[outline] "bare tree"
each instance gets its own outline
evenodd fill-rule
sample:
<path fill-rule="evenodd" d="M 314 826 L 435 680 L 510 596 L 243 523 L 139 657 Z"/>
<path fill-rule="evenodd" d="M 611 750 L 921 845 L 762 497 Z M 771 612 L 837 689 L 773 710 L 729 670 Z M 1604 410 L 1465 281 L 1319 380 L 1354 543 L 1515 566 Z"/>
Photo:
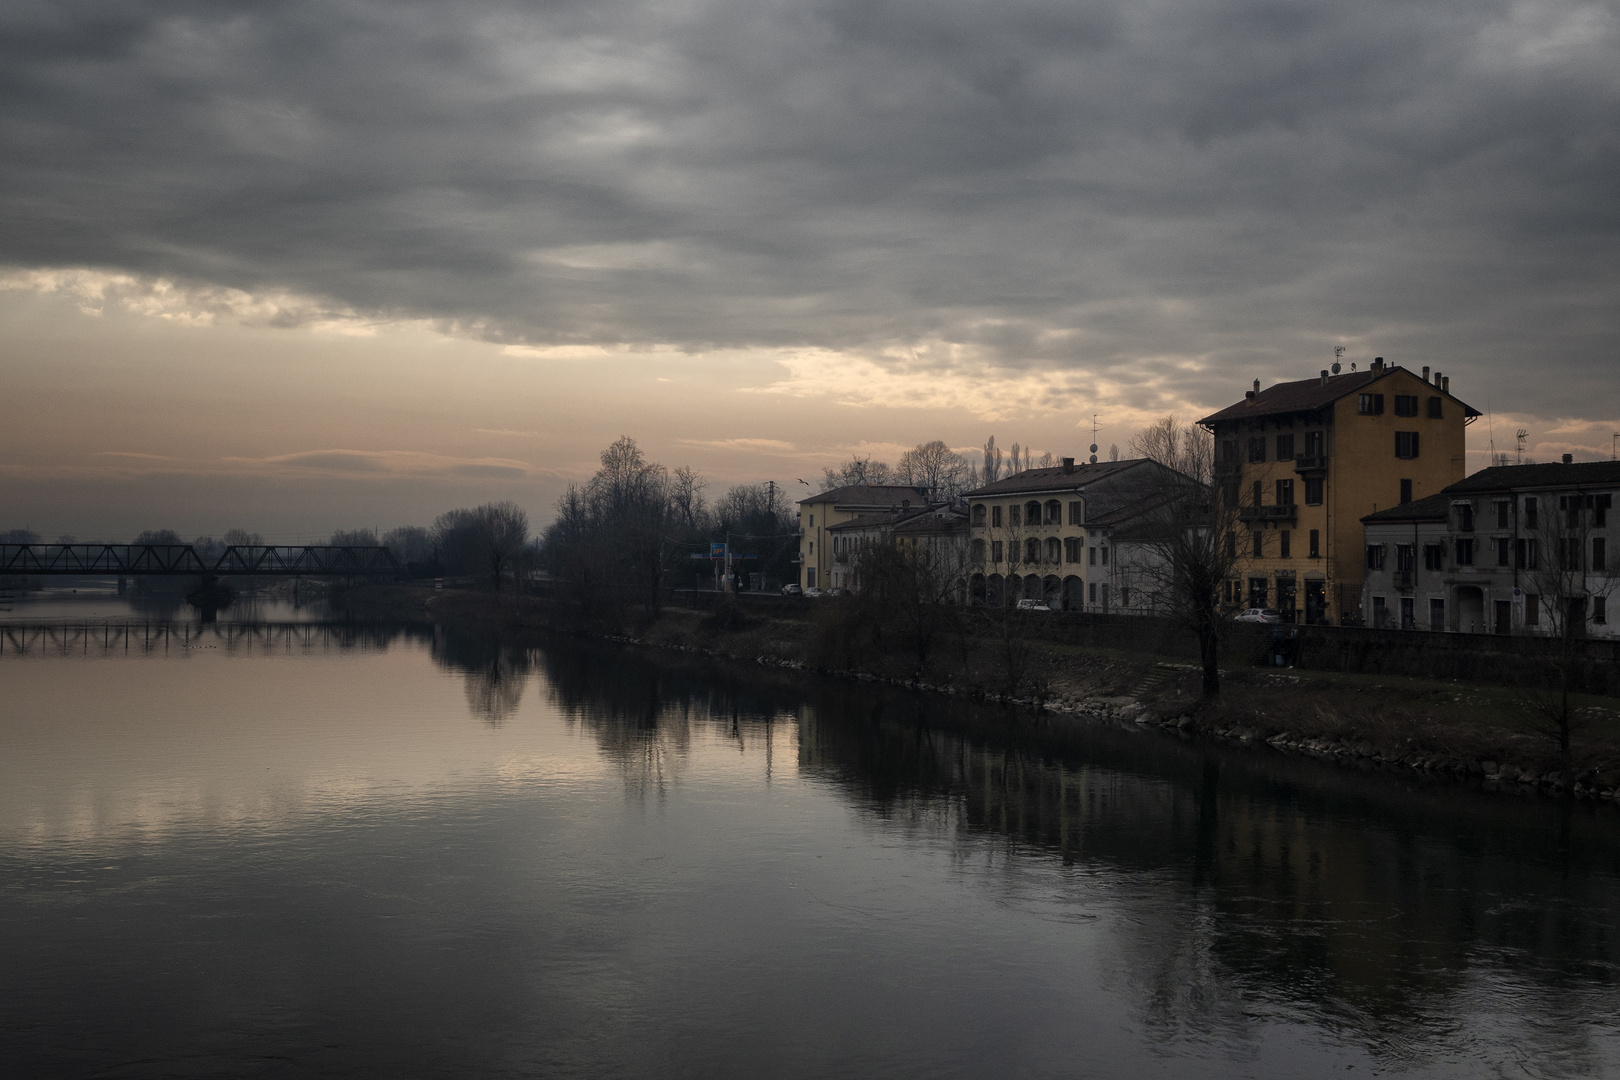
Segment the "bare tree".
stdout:
<path fill-rule="evenodd" d="M 1157 464 L 1142 494 L 1155 502 L 1138 527 L 1142 552 L 1132 563 L 1132 572 L 1146 581 L 1169 616 L 1193 631 L 1198 641 L 1204 697 L 1215 698 L 1220 692 L 1219 655 L 1225 625 L 1221 608 L 1221 583 L 1231 579 L 1238 558 L 1232 538 L 1238 524 L 1236 499 L 1218 492 L 1213 433 L 1195 425 L 1182 425 L 1170 414 L 1132 437 L 1131 452 Z"/>
<path fill-rule="evenodd" d="M 917 446 L 903 454 L 895 471 L 895 477 L 900 483 L 925 489 L 931 502 L 953 500 L 963 488 L 963 482 L 968 473 L 968 463 L 940 440 L 934 440 Z"/>
<path fill-rule="evenodd" d="M 871 485 L 882 485 L 894 482 L 893 472 L 888 463 L 855 455 L 836 470 L 830 467 L 824 469 L 822 490 L 827 491 L 846 486 Z"/>
<path fill-rule="evenodd" d="M 1606 549 L 1606 535 L 1593 533 L 1599 516 L 1610 511 L 1602 496 L 1570 491 L 1562 494 L 1524 496 L 1520 503 L 1520 530 L 1523 534 L 1514 558 L 1521 564 L 1525 586 L 1526 630 L 1551 639 L 1543 677 L 1524 680 L 1513 690 L 1527 727 L 1555 743 L 1566 783 L 1573 783 L 1572 769 L 1575 740 L 1590 718 L 1576 706 L 1574 695 L 1578 673 L 1584 662 L 1583 640 L 1596 607 L 1606 607 L 1620 582 Z"/>
<path fill-rule="evenodd" d="M 983 458 L 982 481 L 986 485 L 994 483 L 1000 479 L 1003 460 L 1003 452 L 997 445 L 993 435 L 988 438 L 983 447 Z"/>
<path fill-rule="evenodd" d="M 441 562 L 455 573 L 488 573 L 493 588 L 499 592 L 515 557 L 528 541 L 528 521 L 526 513 L 513 502 L 508 500 L 483 505 L 476 508 L 447 511 L 436 518 L 431 534 Z"/>

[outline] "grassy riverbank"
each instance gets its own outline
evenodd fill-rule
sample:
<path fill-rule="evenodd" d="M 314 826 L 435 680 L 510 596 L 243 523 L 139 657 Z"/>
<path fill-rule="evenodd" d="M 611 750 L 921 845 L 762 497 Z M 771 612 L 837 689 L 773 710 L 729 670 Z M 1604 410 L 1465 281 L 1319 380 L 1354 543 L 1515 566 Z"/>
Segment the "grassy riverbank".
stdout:
<path fill-rule="evenodd" d="M 1615 798 L 1620 784 L 1620 700 L 1591 697 L 1580 700 L 1585 723 L 1576 743 L 1573 785 L 1559 773 L 1556 746 L 1528 725 L 1522 696 L 1508 689 L 1411 678 L 1241 666 L 1224 669 L 1222 695 L 1216 703 L 1199 700 L 1199 674 L 1192 666 L 1149 653 L 1042 641 L 1038 619 L 987 619 L 939 634 L 920 666 L 915 651 L 897 644 L 852 646 L 849 626 L 832 604 L 807 604 L 794 612 L 724 607 L 716 612 L 668 607 L 653 621 L 634 610 L 615 620 L 583 621 L 569 605 L 542 598 L 366 585 L 345 591 L 337 602 L 358 618 L 437 622 L 504 635 L 525 630 L 574 633 L 737 660 L 806 668 L 844 677 L 876 678 L 965 695 L 1007 700 L 1064 713 L 1119 716 L 1206 736 L 1267 743 L 1280 750 L 1388 768 L 1405 768 L 1472 778 L 1509 790 L 1544 789 Z"/>

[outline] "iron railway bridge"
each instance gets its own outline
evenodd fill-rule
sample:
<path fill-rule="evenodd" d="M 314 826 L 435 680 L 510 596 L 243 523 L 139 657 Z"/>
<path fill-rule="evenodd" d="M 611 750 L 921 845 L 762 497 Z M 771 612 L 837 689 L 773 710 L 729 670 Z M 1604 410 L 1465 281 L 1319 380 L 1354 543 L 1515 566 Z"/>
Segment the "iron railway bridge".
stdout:
<path fill-rule="evenodd" d="M 0 544 L 0 576 L 135 576 L 372 577 L 402 575 L 404 569 L 386 547 L 351 545 L 231 545 L 210 560 L 188 544 L 72 544 Z"/>

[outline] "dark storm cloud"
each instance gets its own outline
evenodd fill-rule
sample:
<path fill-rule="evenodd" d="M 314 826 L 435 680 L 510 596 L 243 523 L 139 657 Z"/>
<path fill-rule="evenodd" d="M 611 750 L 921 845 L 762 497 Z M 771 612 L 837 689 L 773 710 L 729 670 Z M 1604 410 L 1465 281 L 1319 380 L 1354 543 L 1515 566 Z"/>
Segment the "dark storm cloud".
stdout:
<path fill-rule="evenodd" d="M 0 14 L 0 259 L 19 266 L 110 266 L 204 283 L 315 294 L 360 311 L 439 319 L 498 340 L 875 347 L 933 340 L 958 343 L 997 366 L 1089 368 L 1124 386 L 1182 374 L 1139 357 L 1215 357 L 1204 400 L 1229 398 L 1233 374 L 1314 370 L 1341 336 L 1411 363 L 1488 365 L 1504 389 L 1528 363 L 1559 375 L 1537 387 L 1549 408 L 1612 408 L 1620 220 L 1620 18 L 1613 3 L 1207 0 L 967 3 L 962 0 L 717 0 L 710 2 L 92 4 L 14 0 Z"/>

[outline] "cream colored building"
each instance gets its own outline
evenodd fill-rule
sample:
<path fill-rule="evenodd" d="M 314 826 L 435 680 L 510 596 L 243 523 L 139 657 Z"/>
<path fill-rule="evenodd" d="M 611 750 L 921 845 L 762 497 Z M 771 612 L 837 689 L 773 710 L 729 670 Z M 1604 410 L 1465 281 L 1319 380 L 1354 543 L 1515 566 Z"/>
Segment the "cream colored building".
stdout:
<path fill-rule="evenodd" d="M 1123 607 L 1112 572 L 1115 558 L 1110 520 L 1124 508 L 1155 497 L 1176 474 L 1148 458 L 1082 465 L 1067 457 L 1059 467 L 1027 470 L 968 492 L 971 565 L 968 593 L 972 601 L 1003 605 L 1019 599 L 1042 600 L 1055 609 L 1115 612 Z"/>
<path fill-rule="evenodd" d="M 924 488 L 896 485 L 856 485 L 832 489 L 799 501 L 800 561 L 799 583 L 803 588 L 834 588 L 832 577 L 834 560 L 830 527 L 853 520 L 858 516 L 924 507 L 928 504 Z"/>

